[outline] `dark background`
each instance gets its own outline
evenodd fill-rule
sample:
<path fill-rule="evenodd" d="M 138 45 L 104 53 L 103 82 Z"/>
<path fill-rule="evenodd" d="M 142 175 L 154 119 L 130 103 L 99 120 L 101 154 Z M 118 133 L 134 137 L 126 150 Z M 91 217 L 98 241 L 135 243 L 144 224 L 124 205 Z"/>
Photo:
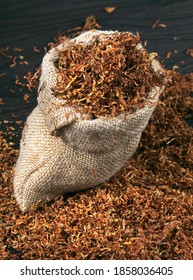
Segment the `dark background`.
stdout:
<path fill-rule="evenodd" d="M 24 124 L 15 124 L 16 120 L 25 120 L 27 116 L 37 104 L 37 94 L 36 90 L 30 92 L 25 86 L 15 85 L 16 75 L 21 83 L 27 83 L 23 78 L 29 71 L 32 72 L 39 66 L 49 42 L 53 42 L 55 36 L 60 32 L 79 26 L 83 26 L 85 21 L 86 17 L 92 14 L 96 17 L 97 21 L 102 27 L 101 29 L 138 32 L 140 33 L 142 41 L 147 41 L 147 50 L 150 52 L 157 52 L 165 66 L 169 69 L 176 65 L 180 68 L 177 71 L 183 74 L 189 73 L 193 71 L 193 58 L 186 54 L 186 50 L 193 47 L 193 1 L 165 0 L 156 1 L 154 0 L 148 0 L 144 1 L 140 0 L 104 1 L 74 0 L 70 1 L 62 0 L 36 0 L 32 1 L 20 0 L 0 0 L 0 48 L 9 47 L 5 54 L 16 56 L 17 66 L 11 67 L 12 62 L 10 58 L 0 55 L 0 74 L 4 73 L 0 79 L 0 95 L 1 99 L 0 112 L 0 121 L 2 130 L 9 130 L 11 125 L 17 130 L 15 142 L 18 146 L 21 130 Z M 108 6 L 116 6 L 115 12 L 108 14 L 103 9 Z M 151 26 L 159 19 L 161 25 L 154 28 Z M 20 52 L 13 51 L 14 46 L 15 47 L 24 49 Z M 22 65 L 18 63 L 21 61 L 27 61 L 28 65 Z M 169 51 L 171 55 L 169 59 L 164 59 Z M 29 99 L 25 102 L 24 98 L 25 94 L 29 95 Z M 40 52 L 33 51 L 35 45 Z M 188 123 L 193 125 L 192 119 Z"/>

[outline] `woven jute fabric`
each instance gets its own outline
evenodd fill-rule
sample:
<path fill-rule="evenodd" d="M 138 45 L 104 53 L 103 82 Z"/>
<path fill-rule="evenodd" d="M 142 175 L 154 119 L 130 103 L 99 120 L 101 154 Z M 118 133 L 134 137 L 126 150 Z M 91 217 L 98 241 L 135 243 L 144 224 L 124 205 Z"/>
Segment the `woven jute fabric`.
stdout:
<path fill-rule="evenodd" d="M 52 199 L 67 192 L 77 191 L 95 186 L 107 180 L 115 174 L 134 153 L 139 143 L 143 131 L 146 126 L 159 98 L 159 94 L 163 91 L 164 87 L 153 87 L 149 93 L 146 104 L 142 109 L 138 109 L 135 113 L 122 113 L 117 117 L 106 118 L 104 117 L 93 119 L 90 115 L 77 112 L 63 100 L 59 99 L 52 94 L 53 89 L 56 85 L 56 79 L 57 71 L 54 65 L 54 61 L 58 58 L 58 50 L 69 46 L 66 42 L 48 52 L 43 59 L 39 90 L 38 105 L 29 116 L 25 125 L 20 145 L 20 153 L 15 167 L 14 184 L 14 193 L 17 201 L 22 211 L 26 211 L 32 206 L 39 201 L 43 201 L 47 199 Z M 101 39 L 108 35 L 109 37 L 112 32 L 100 31 L 90 31 L 82 34 L 73 40 L 87 44 L 96 36 L 100 35 Z M 153 59 L 152 66 L 155 71 L 162 71 L 161 67 L 157 61 Z"/>

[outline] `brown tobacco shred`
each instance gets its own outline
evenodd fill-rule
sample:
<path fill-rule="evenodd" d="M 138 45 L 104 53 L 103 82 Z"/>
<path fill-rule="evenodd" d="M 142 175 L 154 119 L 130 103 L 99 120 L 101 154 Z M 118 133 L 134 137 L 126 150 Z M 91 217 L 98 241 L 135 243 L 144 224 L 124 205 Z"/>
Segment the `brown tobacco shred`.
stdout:
<path fill-rule="evenodd" d="M 153 23 L 152 27 L 153 29 L 157 27 L 160 22 L 160 19 L 158 19 Z"/>
<path fill-rule="evenodd" d="M 184 118 L 193 116 L 193 99 L 190 94 L 193 90 L 193 74 L 182 76 L 174 72 L 170 72 L 171 81 L 162 95 L 153 115 L 142 136 L 140 144 L 136 153 L 115 176 L 108 181 L 95 188 L 58 198 L 44 205 L 37 209 L 24 214 L 20 211 L 13 195 L 13 187 L 12 182 L 14 167 L 18 154 L 18 150 L 13 148 L 11 140 L 6 140 L 0 135 L 0 237 L 0 259 L 71 259 L 75 260 L 82 259 L 154 259 L 172 259 L 182 260 L 193 259 L 193 128 L 188 126 Z"/>
<path fill-rule="evenodd" d="M 15 52 L 21 52 L 25 49 L 22 48 L 14 47 L 12 50 Z"/>
<path fill-rule="evenodd" d="M 59 98 L 66 99 L 69 104 L 84 112 L 92 114 L 93 117 L 104 116 L 117 116 L 120 112 L 127 111 L 133 111 L 142 106 L 147 97 L 148 93 L 153 86 L 157 85 L 159 86 L 163 84 L 163 76 L 154 72 L 151 65 L 153 57 L 144 50 L 138 50 L 136 46 L 141 43 L 139 34 L 134 35 L 125 32 L 121 33 L 116 33 L 111 35 L 110 39 L 106 39 L 102 41 L 96 40 L 89 45 L 85 45 L 69 42 L 68 48 L 59 52 L 59 59 L 54 63 L 58 70 L 57 85 L 53 90 L 53 94 Z"/>
<path fill-rule="evenodd" d="M 167 27 L 167 25 L 162 23 L 160 23 L 159 22 L 158 27 L 165 28 Z"/>
<path fill-rule="evenodd" d="M 38 88 L 40 73 L 41 71 L 41 67 L 40 65 L 37 69 L 36 68 L 34 73 L 30 72 L 27 73 L 24 77 L 24 78 L 27 82 L 27 85 L 26 85 L 29 91 L 32 91 L 33 88 L 37 88 L 36 89 Z"/>
<path fill-rule="evenodd" d="M 28 62 L 24 60 L 25 61 L 20 61 L 19 64 L 22 65 L 28 65 L 29 63 Z"/>
<path fill-rule="evenodd" d="M 17 65 L 16 58 L 18 57 L 13 57 L 12 62 L 12 64 L 10 64 L 10 68 L 15 67 Z"/>
<path fill-rule="evenodd" d="M 192 57 L 193 57 L 193 49 L 190 48 L 186 50 L 186 54 Z"/>
<path fill-rule="evenodd" d="M 23 99 L 23 100 L 27 102 L 28 101 L 29 101 L 30 96 L 28 95 L 30 94 L 24 94 Z"/>
<path fill-rule="evenodd" d="M 171 57 L 172 53 L 171 52 L 167 52 L 166 56 L 165 54 L 165 59 L 169 59 Z"/>
<path fill-rule="evenodd" d="M 5 103 L 4 104 L 4 99 L 2 98 L 0 98 L 0 105 L 4 105 Z"/>
<path fill-rule="evenodd" d="M 18 75 L 14 76 L 16 77 L 15 84 L 20 86 L 23 87 L 26 85 L 20 81 Z"/>
<path fill-rule="evenodd" d="M 91 15 L 86 18 L 84 26 L 82 28 L 81 33 L 92 29 L 100 29 L 101 27 L 101 25 L 97 22 L 96 18 L 92 15 Z"/>
<path fill-rule="evenodd" d="M 153 29 L 157 27 L 164 28 L 168 27 L 167 26 L 166 24 L 160 23 L 160 19 L 158 19 L 153 23 L 152 27 Z"/>
<path fill-rule="evenodd" d="M 91 15 L 87 17 L 86 18 L 85 22 L 83 26 L 79 26 L 63 31 L 65 32 L 60 33 L 54 38 L 55 42 L 55 43 L 52 42 L 47 45 L 51 48 L 55 47 L 61 43 L 67 38 L 65 37 L 71 38 L 75 37 L 86 31 L 93 29 L 100 29 L 101 27 L 101 25 L 97 22 L 96 18 L 92 15 Z"/>
<path fill-rule="evenodd" d="M 11 60 L 13 59 L 13 56 L 9 54 L 6 53 L 9 51 L 9 46 L 7 46 L 5 47 L 0 49 L 0 55 L 1 55 Z"/>
<path fill-rule="evenodd" d="M 33 48 L 34 52 L 39 53 L 40 53 L 40 51 L 35 45 Z"/>
<path fill-rule="evenodd" d="M 105 7 L 104 10 L 105 12 L 110 14 L 114 12 L 116 9 L 116 7 L 114 6 L 108 6 L 110 7 Z"/>

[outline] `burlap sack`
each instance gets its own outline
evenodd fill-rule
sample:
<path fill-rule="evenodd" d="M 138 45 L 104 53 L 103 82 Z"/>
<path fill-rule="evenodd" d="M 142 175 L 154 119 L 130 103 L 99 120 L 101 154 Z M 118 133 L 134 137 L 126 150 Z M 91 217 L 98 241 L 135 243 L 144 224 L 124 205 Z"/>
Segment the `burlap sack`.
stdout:
<path fill-rule="evenodd" d="M 140 140 L 142 132 L 146 126 L 151 115 L 156 105 L 160 93 L 165 87 L 153 87 L 148 96 L 146 106 L 132 114 L 128 113 L 122 113 L 118 117 L 110 118 L 102 118 L 92 119 L 91 116 L 77 112 L 64 101 L 53 96 L 52 90 L 56 84 L 56 79 L 57 71 L 53 63 L 58 56 L 58 50 L 64 46 L 59 46 L 49 51 L 43 59 L 39 90 L 38 105 L 33 111 L 27 120 L 20 145 L 20 153 L 15 167 L 14 186 L 14 191 L 16 199 L 22 211 L 26 211 L 34 204 L 41 200 L 52 199 L 66 192 L 70 192 L 88 188 L 103 182 L 115 174 L 134 153 Z M 89 31 L 73 39 L 86 44 L 98 34 L 103 38 L 104 34 L 110 36 L 111 32 L 101 31 Z M 153 60 L 152 65 L 155 71 L 163 71 L 157 60 Z"/>

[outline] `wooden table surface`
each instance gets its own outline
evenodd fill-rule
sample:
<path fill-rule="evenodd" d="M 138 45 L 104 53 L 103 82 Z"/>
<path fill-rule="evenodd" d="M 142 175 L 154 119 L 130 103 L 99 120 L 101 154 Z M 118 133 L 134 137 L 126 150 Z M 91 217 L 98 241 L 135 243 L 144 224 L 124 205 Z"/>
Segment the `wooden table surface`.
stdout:
<path fill-rule="evenodd" d="M 193 58 L 186 53 L 187 48 L 193 48 L 193 0 L 184 1 L 176 0 L 162 0 L 158 1 L 152 0 L 138 0 L 106 1 L 74 0 L 70 1 L 62 0 L 27 0 L 0 0 L 0 48 L 7 48 L 5 54 L 15 56 L 17 64 L 10 67 L 13 64 L 9 57 L 0 54 L 0 90 L 1 104 L 3 99 L 4 105 L 0 105 L 0 120 L 3 128 L 7 120 L 14 123 L 15 120 L 25 120 L 27 116 L 37 104 L 37 91 L 30 92 L 24 87 L 15 84 L 16 77 L 18 76 L 19 81 L 24 82 L 23 78 L 29 71 L 33 72 L 35 68 L 39 66 L 49 42 L 52 42 L 57 33 L 78 26 L 83 26 L 86 17 L 92 14 L 96 17 L 97 21 L 104 30 L 113 30 L 139 32 L 143 42 L 147 41 L 147 50 L 151 52 L 157 52 L 167 68 L 171 70 L 173 66 L 177 65 L 181 74 L 193 72 Z M 116 6 L 115 12 L 107 13 L 103 9 L 108 6 Z M 27 102 L 23 98 L 26 93 L 30 96 Z M 15 47 L 23 49 L 20 53 L 14 49 Z M 159 20 L 159 24 L 153 29 L 154 23 Z M 27 61 L 27 64 L 20 64 L 21 61 Z M 35 46 L 40 52 L 34 51 Z M 188 124 L 193 125 L 192 119 Z M 171 57 L 166 59 L 166 55 Z M 19 132 L 22 127 L 18 127 Z"/>

